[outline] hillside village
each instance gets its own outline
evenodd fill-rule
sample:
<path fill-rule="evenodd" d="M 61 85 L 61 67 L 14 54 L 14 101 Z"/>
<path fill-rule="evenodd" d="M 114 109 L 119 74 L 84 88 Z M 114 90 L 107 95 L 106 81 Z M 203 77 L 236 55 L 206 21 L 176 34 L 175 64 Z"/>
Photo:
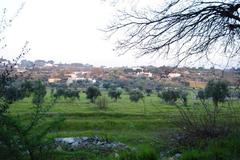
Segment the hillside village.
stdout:
<path fill-rule="evenodd" d="M 58 64 L 51 60 L 47 61 L 41 60 L 37 60 L 33 62 L 28 60 L 23 60 L 14 67 L 16 72 L 27 77 L 31 79 L 39 79 L 49 84 L 54 84 L 59 83 L 69 85 L 75 82 L 80 81 L 87 81 L 90 83 L 95 83 L 100 81 L 117 79 L 118 80 L 125 81 L 132 80 L 137 78 L 141 78 L 155 81 L 155 82 L 179 85 L 189 86 L 195 88 L 204 88 L 208 80 L 213 79 L 224 79 L 228 81 L 233 85 L 237 85 L 240 74 L 239 75 L 240 70 L 234 68 L 226 70 L 214 69 L 215 68 L 206 69 L 201 67 L 197 68 L 190 68 L 184 67 L 180 68 L 176 68 L 164 66 L 160 67 L 148 66 L 126 67 L 114 67 L 116 68 L 101 66 L 103 67 L 96 67 L 92 65 L 79 63 L 63 64 L 62 63 Z M 1 64 L 2 66 L 6 65 L 10 63 L 7 59 L 0 59 Z"/>

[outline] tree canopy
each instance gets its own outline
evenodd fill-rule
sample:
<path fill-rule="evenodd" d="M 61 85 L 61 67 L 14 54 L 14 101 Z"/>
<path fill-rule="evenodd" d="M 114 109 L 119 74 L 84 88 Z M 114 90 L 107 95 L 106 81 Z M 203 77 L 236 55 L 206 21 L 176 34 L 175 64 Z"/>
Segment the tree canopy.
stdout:
<path fill-rule="evenodd" d="M 207 84 L 207 85 L 205 89 L 205 93 L 206 97 L 211 97 L 215 106 L 218 106 L 219 101 L 220 102 L 224 102 L 226 98 L 229 94 L 228 83 L 227 81 L 219 80 L 210 80 Z"/>
<path fill-rule="evenodd" d="M 130 91 L 129 95 L 129 99 L 133 102 L 137 102 L 141 99 L 142 101 L 144 98 L 144 94 L 140 91 L 142 90 L 136 89 L 134 89 Z"/>
<path fill-rule="evenodd" d="M 89 86 L 91 87 L 88 87 L 86 91 L 86 95 L 87 99 L 90 99 L 92 103 L 94 103 L 96 98 L 99 96 L 101 96 L 101 93 L 98 87 L 94 86 Z"/>

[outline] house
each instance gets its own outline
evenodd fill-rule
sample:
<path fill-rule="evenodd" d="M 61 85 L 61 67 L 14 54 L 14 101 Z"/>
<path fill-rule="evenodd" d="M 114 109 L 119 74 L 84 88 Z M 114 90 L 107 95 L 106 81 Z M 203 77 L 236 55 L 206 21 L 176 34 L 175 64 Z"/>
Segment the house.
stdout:
<path fill-rule="evenodd" d="M 150 72 L 145 72 L 141 71 L 143 72 L 137 72 L 137 76 L 139 76 L 148 77 L 150 78 L 154 75 Z"/>
<path fill-rule="evenodd" d="M 168 76 L 170 78 L 176 78 L 181 76 L 181 74 L 179 73 L 169 73 Z"/>
<path fill-rule="evenodd" d="M 48 81 L 50 83 L 56 83 L 62 80 L 59 78 L 49 78 Z"/>

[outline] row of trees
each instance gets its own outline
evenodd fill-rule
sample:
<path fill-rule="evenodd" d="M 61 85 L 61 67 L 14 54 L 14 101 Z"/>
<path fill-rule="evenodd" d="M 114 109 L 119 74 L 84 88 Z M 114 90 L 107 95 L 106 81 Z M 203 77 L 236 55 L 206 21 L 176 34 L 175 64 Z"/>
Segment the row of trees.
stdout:
<path fill-rule="evenodd" d="M 61 98 L 59 97 L 64 97 L 65 99 L 67 98 L 71 98 L 69 99 L 74 100 L 75 98 L 79 100 L 80 98 L 79 93 L 81 92 L 78 90 L 74 90 L 66 88 L 57 88 L 56 90 L 52 89 L 51 90 L 51 96 L 55 98 L 56 99 Z"/>
<path fill-rule="evenodd" d="M 199 90 L 196 97 L 200 99 L 201 101 L 205 102 L 206 99 L 211 98 L 213 102 L 214 106 L 218 106 L 219 102 L 225 102 L 226 98 L 230 96 L 229 88 L 229 84 L 227 81 L 221 80 L 210 80 L 207 84 L 204 90 Z M 168 89 L 159 93 L 158 96 L 162 98 L 165 102 L 173 104 L 179 99 L 180 99 L 186 107 L 187 104 L 187 98 L 188 94 L 186 91 L 175 89 Z"/>
<path fill-rule="evenodd" d="M 86 92 L 87 98 L 91 100 L 91 102 L 94 102 L 97 97 L 100 96 L 101 96 L 101 92 L 100 92 L 99 88 L 95 87 L 97 86 L 92 86 L 90 87 L 86 90 Z M 144 98 L 144 95 L 142 91 L 138 89 L 134 89 L 129 92 L 129 99 L 133 102 L 138 102 L 139 100 Z M 122 90 L 121 88 L 110 88 L 108 92 L 108 95 L 112 100 L 113 98 L 115 102 L 119 99 L 121 98 Z"/>
<path fill-rule="evenodd" d="M 212 80 L 207 83 L 206 89 L 198 91 L 197 98 L 204 101 L 208 98 L 212 98 L 214 105 L 218 105 L 219 102 L 224 102 L 224 101 L 229 94 L 228 86 L 228 82 L 221 80 Z M 176 102 L 179 98 L 180 102 L 181 100 L 186 107 L 188 99 L 187 97 L 189 92 L 182 90 L 178 89 L 168 88 L 169 89 L 165 89 L 160 92 L 158 92 L 158 96 L 166 102 L 172 104 L 176 103 Z M 52 91 L 53 97 L 58 98 L 62 96 L 66 98 L 75 98 L 79 99 L 79 92 L 81 91 L 65 88 L 57 88 L 56 91 Z M 101 96 L 101 92 L 100 89 L 96 86 L 90 86 L 85 91 L 87 99 L 90 99 L 91 102 L 94 103 L 98 96 Z M 137 102 L 141 99 L 143 100 L 144 96 L 144 92 L 139 89 L 133 89 L 128 92 L 129 94 L 129 99 L 133 102 Z M 116 102 L 117 100 L 121 98 L 121 95 L 123 92 L 121 88 L 112 86 L 112 87 L 108 89 L 108 96 Z M 149 97 L 153 92 L 153 89 L 148 89 L 145 92 Z"/>

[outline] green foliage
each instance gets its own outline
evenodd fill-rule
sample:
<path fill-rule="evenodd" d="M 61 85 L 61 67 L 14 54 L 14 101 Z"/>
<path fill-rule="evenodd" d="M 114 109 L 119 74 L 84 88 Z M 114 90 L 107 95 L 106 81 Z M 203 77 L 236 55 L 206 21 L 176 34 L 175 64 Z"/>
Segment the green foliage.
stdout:
<path fill-rule="evenodd" d="M 215 106 L 218 106 L 219 101 L 220 102 L 224 102 L 226 97 L 229 95 L 228 82 L 221 80 L 210 80 L 207 84 L 206 88 L 205 89 L 205 93 L 206 97 L 211 97 Z"/>
<path fill-rule="evenodd" d="M 81 94 L 81 101 L 68 101 L 64 99 L 59 99 L 59 103 L 52 109 L 50 114 L 47 114 L 48 121 L 59 115 L 66 117 L 66 121 L 57 129 L 54 129 L 47 135 L 52 138 L 59 137 L 97 136 L 104 137 L 106 136 L 110 139 L 117 142 L 121 142 L 135 148 L 139 153 L 139 146 L 143 145 L 148 146 L 149 143 L 154 149 L 158 153 L 162 152 L 167 147 L 168 138 L 171 134 L 175 134 L 179 128 L 176 129 L 171 122 L 177 120 L 179 116 L 177 108 L 173 107 L 168 104 L 159 102 L 159 98 L 154 94 L 149 97 L 145 97 L 144 99 L 148 113 L 143 116 L 142 111 L 143 103 L 131 103 L 128 94 L 124 92 L 116 103 L 109 102 L 108 110 L 100 111 L 96 106 L 96 104 L 89 103 L 83 92 Z M 82 159 L 101 160 L 113 155 L 111 159 L 115 158 L 114 153 L 102 153 L 86 150 L 87 151 L 68 152 L 58 151 L 59 157 L 55 159 Z M 31 98 L 27 98 L 12 104 L 10 112 L 13 114 L 20 114 L 21 118 L 32 113 L 31 102 Z M 203 118 L 207 115 L 203 115 L 204 107 L 199 105 L 200 101 L 195 99 L 189 99 L 188 107 L 182 107 L 183 109 L 190 110 L 198 114 L 198 118 L 202 121 L 206 121 Z M 224 120 L 224 122 L 231 122 L 231 120 L 227 121 L 221 116 L 226 114 L 226 109 L 222 112 L 220 112 L 220 119 Z M 194 130 L 195 123 L 185 130 L 191 131 Z M 234 106 L 238 107 L 238 102 L 234 102 Z M 225 103 L 223 108 L 228 108 L 227 103 Z M 47 94 L 45 102 L 51 95 Z M 212 110 L 213 105 L 209 105 L 208 108 Z M 107 95 L 107 92 L 103 92 L 102 95 Z M 201 125 L 196 125 L 200 128 L 204 127 Z M 64 158 L 62 157 L 68 156 L 68 158 Z M 192 106 L 193 103 L 197 105 Z M 178 101 L 176 104 L 180 104 Z"/>
<path fill-rule="evenodd" d="M 53 93 L 53 97 L 57 99 L 60 98 L 60 97 L 65 95 L 65 88 L 59 88 L 61 87 L 57 88 L 55 93 Z"/>
<path fill-rule="evenodd" d="M 239 153 L 240 147 L 240 140 L 238 137 L 232 136 L 231 138 L 227 137 L 229 138 L 214 139 L 206 142 L 200 145 L 200 144 L 196 146 L 192 149 L 184 151 L 180 159 L 181 160 L 211 160 L 215 159 L 224 160 L 238 160 L 240 156 L 240 151 Z"/>
<path fill-rule="evenodd" d="M 114 99 L 116 101 L 118 101 L 116 100 L 121 98 L 122 90 L 121 88 L 117 88 L 113 87 L 115 88 L 110 88 L 108 92 L 108 96 L 112 98 L 110 99 Z"/>
<path fill-rule="evenodd" d="M 0 97 L 0 114 L 1 114 L 5 113 L 8 109 L 9 108 L 9 104 L 7 102 L 4 97 Z"/>
<path fill-rule="evenodd" d="M 179 99 L 183 102 L 184 106 L 187 106 L 187 102 L 188 102 L 187 98 L 188 94 L 186 91 L 182 90 L 170 89 L 166 89 L 168 90 L 165 90 L 160 93 L 158 93 L 158 96 L 163 99 L 166 103 L 173 104 L 175 104 L 178 99 Z"/>
<path fill-rule="evenodd" d="M 31 81 L 26 80 L 21 84 L 22 92 L 24 93 L 25 97 L 30 97 L 32 92 L 33 92 L 33 82 Z"/>
<path fill-rule="evenodd" d="M 130 91 L 129 95 L 129 99 L 133 102 L 138 102 L 141 98 L 143 101 L 144 95 L 145 94 L 141 93 L 143 92 L 138 89 L 134 89 Z"/>
<path fill-rule="evenodd" d="M 216 158 L 214 157 L 213 159 L 213 155 L 208 151 L 202 152 L 198 150 L 194 150 L 193 148 L 193 150 L 185 152 L 181 157 L 180 160 L 204 160 L 202 159 L 207 160 L 211 160 Z"/>
<path fill-rule="evenodd" d="M 108 98 L 105 96 L 98 96 L 95 102 L 96 105 L 101 109 L 106 109 L 108 106 Z"/>
<path fill-rule="evenodd" d="M 179 91 L 179 96 L 180 100 L 182 100 L 184 106 L 187 106 L 188 100 L 187 98 L 188 94 L 186 91 L 181 91 L 183 90 Z"/>
<path fill-rule="evenodd" d="M 199 90 L 197 94 L 197 99 L 198 97 L 201 101 L 205 101 L 206 97 L 205 92 L 204 90 Z"/>
<path fill-rule="evenodd" d="M 180 130 L 183 137 L 178 141 L 183 145 L 190 146 L 188 145 L 193 145 L 199 140 L 208 139 L 212 139 L 218 137 L 222 137 L 234 133 L 239 130 L 239 121 L 238 116 L 239 112 L 238 108 L 233 107 L 232 103 L 228 103 L 227 107 L 223 108 L 219 108 L 218 105 L 219 102 L 224 102 L 226 97 L 228 94 L 228 84 L 226 81 L 216 80 L 212 80 L 207 83 L 205 90 L 200 90 L 197 96 L 201 101 L 201 103 L 195 104 L 190 108 L 185 108 L 177 105 L 180 115 L 175 124 Z M 197 151 L 191 151 L 188 156 L 192 156 L 194 160 L 196 155 L 201 159 L 208 159 L 207 154 L 198 153 Z M 209 105 L 204 98 L 211 97 L 214 105 Z M 210 159 L 212 158 L 210 155 Z"/>
<path fill-rule="evenodd" d="M 43 127 L 42 120 L 43 122 L 44 118 L 45 113 L 54 105 L 54 101 L 49 102 L 48 104 L 44 105 L 44 98 L 46 94 L 46 88 L 44 84 L 40 81 L 34 82 L 32 93 L 33 97 L 32 102 L 34 106 L 31 114 L 27 117 L 29 121 L 25 121 L 19 116 L 14 116 L 8 112 L 9 108 L 9 101 L 5 100 L 4 92 L 0 100 L 0 144 L 1 142 L 0 149 L 0 159 L 15 159 L 22 160 L 20 159 L 42 160 L 50 157 L 52 148 L 51 141 L 46 138 L 47 133 L 52 129 L 58 125 L 62 119 L 56 119 L 49 123 L 45 123 Z M 13 103 L 19 99 L 12 99 L 11 103 Z"/>
<path fill-rule="evenodd" d="M 28 81 L 24 80 L 26 81 L 21 82 L 23 81 L 18 81 L 16 82 L 12 81 L 12 83 L 8 83 L 6 86 L 5 84 L 4 91 L 3 95 L 6 100 L 10 103 L 14 103 L 12 102 L 23 99 L 25 97 L 29 97 L 31 94 L 33 90 L 33 85 L 31 81 Z"/>
<path fill-rule="evenodd" d="M 79 101 L 79 97 L 80 99 L 79 92 L 81 91 L 68 89 L 66 90 L 65 91 L 64 98 L 69 98 L 73 100 L 75 98 L 77 98 Z"/>
<path fill-rule="evenodd" d="M 218 137 L 222 137 L 238 132 L 240 128 L 239 127 L 239 110 L 238 106 L 237 108 L 233 106 L 229 103 L 227 107 L 224 109 L 218 109 L 213 105 L 209 105 L 209 103 L 202 102 L 201 104 L 194 104 L 194 106 L 186 108 L 181 106 L 177 106 L 179 113 L 179 115 L 175 122 L 175 124 L 179 130 L 180 131 L 180 135 L 183 137 L 177 140 L 183 145 L 189 146 L 193 145 L 199 140 L 208 139 L 212 139 Z"/>
<path fill-rule="evenodd" d="M 179 93 L 179 91 L 175 90 L 168 89 L 168 90 L 163 91 L 160 95 L 160 96 L 165 102 L 170 103 L 175 103 L 180 96 Z"/>
<path fill-rule="evenodd" d="M 96 98 L 101 95 L 101 93 L 98 87 L 94 86 L 91 86 L 87 88 L 86 93 L 87 99 L 90 99 L 92 103 L 94 103 Z"/>
<path fill-rule="evenodd" d="M 64 88 L 58 87 L 55 92 L 54 90 L 52 91 L 51 91 L 54 98 L 58 99 L 59 98 L 63 96 L 65 99 L 68 98 L 70 98 L 72 100 L 76 99 L 75 98 L 79 100 L 80 96 L 79 95 L 80 91 L 75 89 L 73 90 L 74 89 Z"/>
<path fill-rule="evenodd" d="M 12 85 L 7 87 L 6 88 L 4 96 L 6 100 L 8 100 L 9 103 L 11 103 L 15 101 L 23 98 L 24 96 L 20 88 L 19 88 L 16 86 Z"/>
<path fill-rule="evenodd" d="M 46 90 L 46 86 L 42 83 L 44 82 L 42 82 L 38 80 L 39 81 L 35 81 L 33 87 L 33 96 L 32 103 L 37 106 L 39 106 L 43 104 L 44 102 L 44 98 L 47 92 Z"/>
<path fill-rule="evenodd" d="M 145 91 L 147 94 L 147 96 L 150 96 L 152 94 L 153 90 L 150 88 L 146 88 Z"/>
<path fill-rule="evenodd" d="M 154 150 L 148 147 L 149 148 L 144 147 L 144 149 L 142 146 L 139 150 L 133 151 L 129 151 L 123 152 L 120 156 L 119 160 L 158 160 L 158 156 Z"/>

